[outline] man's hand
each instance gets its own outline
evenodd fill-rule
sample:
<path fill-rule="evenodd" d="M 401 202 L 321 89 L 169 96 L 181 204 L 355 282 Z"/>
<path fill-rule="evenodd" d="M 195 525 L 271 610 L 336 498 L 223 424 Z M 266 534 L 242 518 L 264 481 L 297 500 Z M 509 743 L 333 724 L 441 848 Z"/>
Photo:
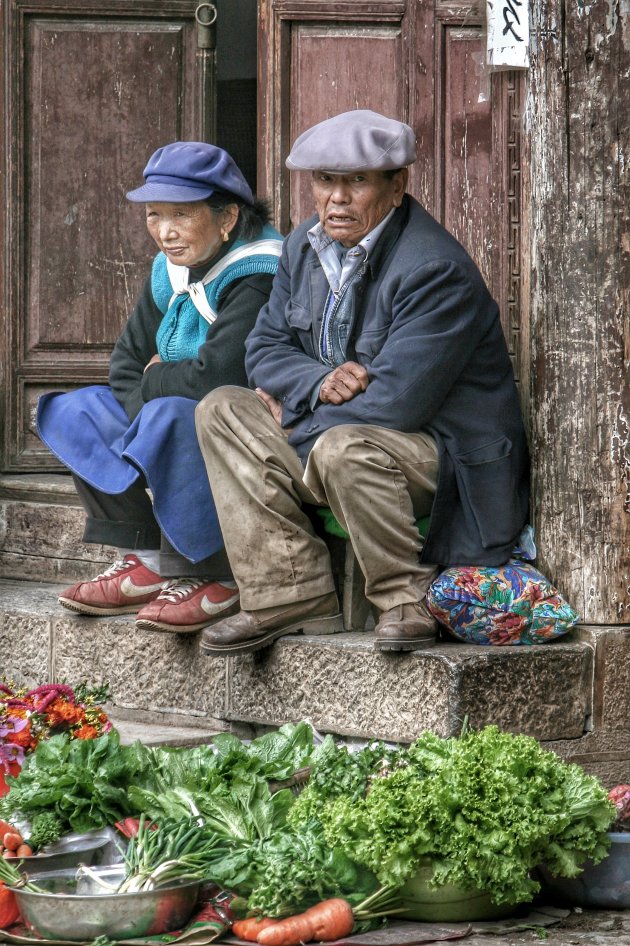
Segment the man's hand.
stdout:
<path fill-rule="evenodd" d="M 158 363 L 161 363 L 162 359 L 160 358 L 159 354 L 155 354 L 150 360 L 147 364 L 143 370 L 145 371 L 151 366 Z"/>
<path fill-rule="evenodd" d="M 259 398 L 267 407 L 278 425 L 281 426 L 282 420 L 282 405 L 277 399 L 260 388 L 256 388 L 255 393 Z"/>
<path fill-rule="evenodd" d="M 322 403 L 341 404 L 352 399 L 358 394 L 366 390 L 370 381 L 366 368 L 357 363 L 349 361 L 336 368 L 324 379 L 319 392 L 319 398 Z"/>

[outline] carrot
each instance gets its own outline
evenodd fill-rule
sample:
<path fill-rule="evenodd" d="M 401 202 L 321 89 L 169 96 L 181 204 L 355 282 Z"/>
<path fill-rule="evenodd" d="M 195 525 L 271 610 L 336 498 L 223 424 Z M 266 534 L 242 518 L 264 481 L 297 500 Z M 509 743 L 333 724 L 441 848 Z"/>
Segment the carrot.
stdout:
<path fill-rule="evenodd" d="M 13 832 L 14 830 L 12 826 L 7 822 L 1 819 L 0 820 L 0 839 L 2 839 L 7 832 Z"/>
<path fill-rule="evenodd" d="M 33 851 L 31 847 L 26 843 L 22 843 L 16 850 L 16 857 L 21 858 L 29 857 L 33 855 Z"/>
<path fill-rule="evenodd" d="M 354 915 L 350 904 L 342 898 L 334 898 L 319 903 L 305 912 L 310 919 L 313 927 L 313 939 L 317 941 L 325 941 L 337 939 L 349 935 L 352 931 L 354 923 Z"/>
<path fill-rule="evenodd" d="M 20 916 L 19 909 L 17 905 L 17 901 L 12 891 L 0 882 L 0 929 L 5 929 L 15 923 Z"/>
<path fill-rule="evenodd" d="M 232 926 L 232 933 L 240 939 L 250 942 L 257 942 L 257 937 L 259 932 L 271 925 L 275 925 L 278 921 L 270 918 L 250 917 L 245 919 L 235 921 Z"/>
<path fill-rule="evenodd" d="M 318 942 L 332 941 L 351 934 L 354 923 L 354 915 L 350 904 L 341 898 L 333 898 L 319 903 L 301 914 L 283 919 L 261 931 L 257 940 L 261 946 L 294 946 L 314 940 Z"/>
<path fill-rule="evenodd" d="M 11 832 L 7 832 L 4 836 L 3 843 L 5 848 L 9 851 L 15 851 L 23 842 L 23 837 L 18 833 L 13 831 Z"/>

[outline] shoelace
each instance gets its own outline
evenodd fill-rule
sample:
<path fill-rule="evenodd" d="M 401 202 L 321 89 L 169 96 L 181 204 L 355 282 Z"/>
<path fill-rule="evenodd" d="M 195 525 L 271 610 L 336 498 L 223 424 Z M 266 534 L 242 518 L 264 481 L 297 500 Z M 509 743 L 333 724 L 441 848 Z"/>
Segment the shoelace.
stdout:
<path fill-rule="evenodd" d="M 134 565 L 134 563 L 120 559 L 122 560 L 117 560 L 102 573 L 96 576 L 95 580 L 112 577 L 123 571 L 128 569 Z"/>
<path fill-rule="evenodd" d="M 158 596 L 158 600 L 167 600 L 172 603 L 176 603 L 178 599 L 182 599 L 192 592 L 209 583 L 207 579 L 199 578 L 178 578 L 173 580 L 167 586 Z"/>

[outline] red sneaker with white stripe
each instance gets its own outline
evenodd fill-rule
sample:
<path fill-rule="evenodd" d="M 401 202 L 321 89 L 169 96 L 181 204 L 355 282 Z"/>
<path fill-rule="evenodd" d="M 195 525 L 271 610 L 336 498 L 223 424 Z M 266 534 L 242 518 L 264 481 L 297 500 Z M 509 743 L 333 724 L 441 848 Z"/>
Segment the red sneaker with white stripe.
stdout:
<path fill-rule="evenodd" d="M 167 587 L 150 603 L 137 614 L 135 626 L 147 630 L 154 630 L 175 633 L 193 633 L 239 611 L 239 591 L 235 585 L 230 586 L 216 581 L 208 581 L 202 578 L 172 578 Z"/>
<path fill-rule="evenodd" d="M 117 560 L 106 571 L 89 581 L 79 582 L 62 592 L 59 597 L 59 603 L 71 610 L 83 614 L 104 616 L 138 612 L 144 605 L 158 597 L 168 581 L 149 569 L 134 554 L 128 554 L 121 560 Z"/>

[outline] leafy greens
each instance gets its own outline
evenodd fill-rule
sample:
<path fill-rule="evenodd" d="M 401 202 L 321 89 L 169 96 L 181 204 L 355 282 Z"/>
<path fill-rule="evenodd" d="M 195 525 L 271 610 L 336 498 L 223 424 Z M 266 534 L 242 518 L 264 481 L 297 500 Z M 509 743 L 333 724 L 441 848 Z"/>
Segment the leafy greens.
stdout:
<path fill-rule="evenodd" d="M 362 798 L 338 793 L 334 785 L 320 785 L 319 801 L 310 786 L 289 813 L 289 823 L 296 828 L 314 816 L 319 819 L 330 848 L 340 847 L 347 855 L 372 870 L 382 884 L 400 886 L 429 861 L 433 868 L 432 884 L 438 886 L 447 883 L 490 892 L 497 903 L 529 901 L 540 886 L 529 874 L 536 865 L 544 862 L 552 873 L 575 877 L 584 859 L 601 860 L 607 851 L 607 830 L 614 814 L 603 786 L 576 765 L 567 765 L 551 752 L 544 750 L 534 738 L 506 733 L 494 726 L 446 740 L 427 732 L 399 755 L 397 764 L 382 777 L 375 771 Z"/>

